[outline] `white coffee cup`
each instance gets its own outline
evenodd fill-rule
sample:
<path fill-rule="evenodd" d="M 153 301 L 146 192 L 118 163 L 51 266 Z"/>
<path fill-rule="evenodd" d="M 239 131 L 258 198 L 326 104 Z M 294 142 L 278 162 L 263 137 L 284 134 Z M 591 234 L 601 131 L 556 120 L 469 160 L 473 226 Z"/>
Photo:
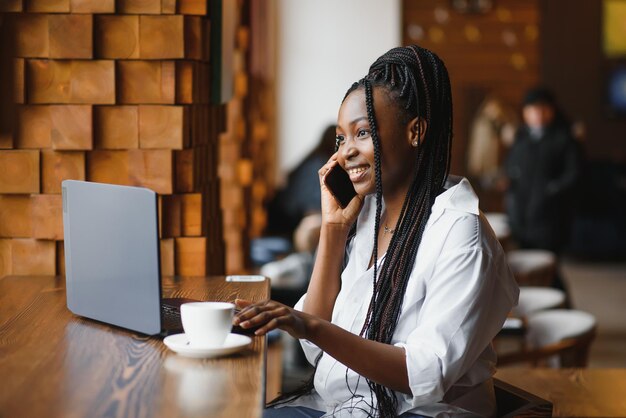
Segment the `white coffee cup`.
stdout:
<path fill-rule="evenodd" d="M 235 307 L 233 303 L 221 302 L 193 302 L 182 304 L 180 308 L 183 328 L 191 346 L 202 347 L 218 347 L 222 346 L 232 327 L 232 321 Z"/>

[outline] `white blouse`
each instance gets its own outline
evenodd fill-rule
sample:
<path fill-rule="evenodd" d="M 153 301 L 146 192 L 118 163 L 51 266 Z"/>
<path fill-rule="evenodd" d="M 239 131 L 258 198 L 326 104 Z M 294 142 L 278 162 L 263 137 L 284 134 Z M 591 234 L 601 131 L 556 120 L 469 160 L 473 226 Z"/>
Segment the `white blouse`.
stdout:
<path fill-rule="evenodd" d="M 398 324 L 392 339 L 393 344 L 405 349 L 411 395 L 396 392 L 398 403 L 398 415 L 408 412 L 430 416 L 491 416 L 496 412 L 491 378 L 495 371 L 495 355 L 491 343 L 512 307 L 517 303 L 518 287 L 507 265 L 503 251 L 492 230 L 478 208 L 478 199 L 467 180 L 450 175 L 445 190 L 436 199 L 419 248 L 404 298 Z M 372 295 L 373 268 L 368 268 L 374 240 L 375 197 L 368 196 L 357 221 L 357 232 L 348 250 L 348 263 L 341 276 L 341 289 L 337 297 L 332 316 L 332 323 L 356 334 L 361 331 Z M 366 417 L 376 403 L 376 398 L 370 391 L 366 380 L 324 352 L 316 369 L 314 381 L 315 391 L 290 403 L 328 412 L 323 416 L 344 417 Z M 321 350 L 309 341 L 300 340 L 307 358 L 313 364 Z M 302 310 L 305 294 L 294 308 Z"/>

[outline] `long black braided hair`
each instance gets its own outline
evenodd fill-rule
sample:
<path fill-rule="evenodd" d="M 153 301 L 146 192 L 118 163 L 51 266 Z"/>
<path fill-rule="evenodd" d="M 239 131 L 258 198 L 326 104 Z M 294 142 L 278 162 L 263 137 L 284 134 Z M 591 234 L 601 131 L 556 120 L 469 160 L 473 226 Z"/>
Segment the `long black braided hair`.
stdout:
<path fill-rule="evenodd" d="M 364 89 L 370 131 L 374 147 L 376 196 L 375 234 L 373 254 L 374 266 L 373 293 L 361 335 L 367 339 L 390 344 L 397 325 L 407 285 L 412 271 L 419 246 L 435 199 L 443 190 L 450 169 L 452 130 L 452 104 L 449 77 L 443 61 L 431 51 L 414 45 L 392 49 L 376 60 L 365 77 L 351 86 L 344 98 L 357 89 Z M 407 123 L 417 117 L 425 121 L 426 129 L 423 140 L 418 142 L 418 150 L 411 182 L 397 224 L 382 265 L 378 266 L 378 236 L 382 207 L 381 155 L 384 151 L 378 131 L 373 99 L 373 89 L 383 89 L 398 107 L 402 123 Z M 376 398 L 377 408 L 371 414 L 383 417 L 396 417 L 398 401 L 392 390 L 368 379 L 368 386 Z M 283 398 L 287 402 L 313 389 L 313 378 L 303 388 Z"/>

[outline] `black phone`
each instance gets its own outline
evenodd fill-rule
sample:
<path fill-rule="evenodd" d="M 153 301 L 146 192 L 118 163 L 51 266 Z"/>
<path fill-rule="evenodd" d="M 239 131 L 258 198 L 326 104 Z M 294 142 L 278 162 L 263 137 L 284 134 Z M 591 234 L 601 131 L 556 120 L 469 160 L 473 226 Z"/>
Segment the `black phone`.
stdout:
<path fill-rule="evenodd" d="M 331 168 L 325 177 L 325 184 L 340 206 L 344 208 L 348 205 L 353 198 L 357 194 L 347 172 L 342 167 L 337 164 Z"/>
<path fill-rule="evenodd" d="M 233 325 L 231 331 L 233 333 L 247 335 L 254 335 L 254 332 L 262 326 L 256 326 L 249 328 L 244 329 L 239 325 Z M 241 310 L 237 308 L 236 309 L 235 307 L 234 314 L 237 315 Z"/>

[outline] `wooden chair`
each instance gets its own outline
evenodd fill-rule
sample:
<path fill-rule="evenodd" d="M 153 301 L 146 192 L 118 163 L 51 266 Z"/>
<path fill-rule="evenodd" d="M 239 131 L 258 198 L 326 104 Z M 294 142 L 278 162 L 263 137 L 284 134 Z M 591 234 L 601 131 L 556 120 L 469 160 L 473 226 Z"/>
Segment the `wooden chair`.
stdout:
<path fill-rule="evenodd" d="M 536 312 L 527 318 L 526 324 L 527 328 L 526 343 L 520 350 L 501 354 L 498 357 L 498 366 L 516 363 L 529 363 L 534 367 L 540 366 L 557 367 L 587 367 L 590 346 L 596 335 L 596 321 L 592 315 L 582 311 L 559 309 Z"/>
<path fill-rule="evenodd" d="M 505 251 L 510 247 L 511 233 L 508 220 L 508 216 L 506 214 L 497 212 L 489 212 L 483 214 L 492 228 L 498 240 L 501 244 Z"/>
<path fill-rule="evenodd" d="M 514 317 L 523 318 L 528 316 L 536 312 L 551 309 L 561 308 L 565 306 L 566 299 L 566 295 L 564 291 L 550 287 L 540 286 L 520 286 L 519 291 L 520 289 L 518 305 L 512 309 L 512 314 Z"/>
<path fill-rule="evenodd" d="M 520 286 L 551 286 L 556 273 L 556 255 L 550 251 L 542 250 L 519 249 L 507 252 L 507 261 L 512 272 Z"/>

